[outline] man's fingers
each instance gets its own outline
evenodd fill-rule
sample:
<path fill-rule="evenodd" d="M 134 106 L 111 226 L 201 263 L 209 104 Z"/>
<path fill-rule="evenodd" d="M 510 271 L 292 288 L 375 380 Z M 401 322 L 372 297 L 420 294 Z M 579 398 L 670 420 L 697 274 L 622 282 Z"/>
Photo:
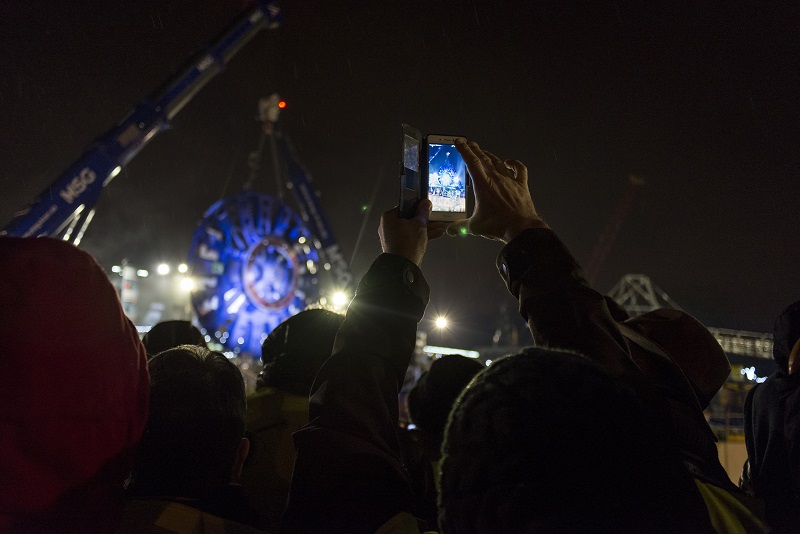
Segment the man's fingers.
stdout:
<path fill-rule="evenodd" d="M 508 167 L 514 169 L 516 176 L 516 180 L 523 183 L 527 183 L 528 179 L 528 175 L 526 166 L 522 162 L 518 160 L 507 160 L 503 163 Z"/>
<path fill-rule="evenodd" d="M 485 184 L 489 182 L 487 175 L 484 169 L 483 164 L 479 156 L 474 150 L 472 145 L 477 146 L 477 144 L 469 144 L 459 138 L 456 142 L 456 147 L 463 158 L 469 170 L 473 180 L 479 184 Z"/>
<path fill-rule="evenodd" d="M 413 219 L 419 220 L 422 224 L 426 226 L 428 222 L 432 207 L 432 202 L 428 199 L 422 199 L 418 204 Z"/>
<path fill-rule="evenodd" d="M 452 237 L 460 235 L 465 233 L 469 233 L 469 219 L 464 219 L 456 221 L 449 224 L 446 229 L 448 235 Z"/>
<path fill-rule="evenodd" d="M 484 150 L 484 153 L 490 158 L 492 167 L 501 174 L 505 176 L 509 174 L 509 168 L 504 161 L 492 153 L 488 151 Z"/>
<path fill-rule="evenodd" d="M 442 236 L 446 233 L 448 223 L 444 222 L 430 222 L 427 227 L 427 234 L 428 240 L 432 240 L 438 238 Z"/>

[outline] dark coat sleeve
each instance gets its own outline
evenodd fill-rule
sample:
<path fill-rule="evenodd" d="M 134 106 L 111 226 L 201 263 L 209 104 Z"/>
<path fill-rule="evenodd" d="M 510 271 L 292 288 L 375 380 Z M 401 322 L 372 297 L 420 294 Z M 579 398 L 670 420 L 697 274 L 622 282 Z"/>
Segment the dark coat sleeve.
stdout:
<path fill-rule="evenodd" d="M 498 269 L 509 290 L 519 300 L 519 311 L 528 324 L 538 346 L 572 349 L 589 357 L 615 375 L 639 374 L 628 352 L 628 346 L 607 306 L 605 297 L 589 286 L 579 265 L 553 231 L 548 229 L 530 229 L 523 232 L 503 248 L 497 262 Z"/>
<path fill-rule="evenodd" d="M 417 322 L 421 319 L 428 301 L 429 290 L 420 270 L 402 256 L 384 254 L 379 256 L 361 282 L 337 336 L 332 355 L 320 370 L 313 385 L 310 400 L 310 423 L 294 434 L 297 453 L 288 505 L 284 520 L 284 532 L 372 532 L 400 512 L 414 513 L 414 497 L 408 476 L 403 467 L 396 430 L 398 419 L 398 394 L 415 347 Z"/>

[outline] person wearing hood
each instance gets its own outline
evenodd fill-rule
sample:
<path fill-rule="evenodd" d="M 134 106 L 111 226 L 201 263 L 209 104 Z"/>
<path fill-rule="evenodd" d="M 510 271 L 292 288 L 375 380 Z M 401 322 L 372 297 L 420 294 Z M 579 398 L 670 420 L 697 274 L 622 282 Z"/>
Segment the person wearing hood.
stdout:
<path fill-rule="evenodd" d="M 277 326 L 262 343 L 262 361 L 264 368 L 257 381 L 255 392 L 248 396 L 246 421 L 251 447 L 242 475 L 242 483 L 250 505 L 257 514 L 262 527 L 276 532 L 280 530 L 281 520 L 287 500 L 295 458 L 295 450 L 291 434 L 309 422 L 309 393 L 318 370 L 331 354 L 336 334 L 344 319 L 342 315 L 323 309 L 309 309 L 290 317 Z"/>
<path fill-rule="evenodd" d="M 776 533 L 796 532 L 800 524 L 800 372 L 800 300 L 784 309 L 774 324 L 773 345 L 773 355 L 778 368 L 764 383 L 755 385 L 748 393 L 744 406 L 745 439 L 748 457 L 742 476 L 741 484 L 765 502 L 767 519 Z"/>
<path fill-rule="evenodd" d="M 7 333 L 0 342 L 3 365 L 0 384 L 0 532 L 113 532 L 119 523 L 123 505 L 123 486 L 148 415 L 149 387 L 146 353 L 134 326 L 124 314 L 114 287 L 92 256 L 63 241 L 53 239 L 0 237 L 0 321 Z"/>

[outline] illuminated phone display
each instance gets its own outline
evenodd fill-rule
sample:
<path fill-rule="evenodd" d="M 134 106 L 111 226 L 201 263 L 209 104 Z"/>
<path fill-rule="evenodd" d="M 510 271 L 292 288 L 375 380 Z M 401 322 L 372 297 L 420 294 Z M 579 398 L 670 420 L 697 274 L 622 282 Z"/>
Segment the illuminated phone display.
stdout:
<path fill-rule="evenodd" d="M 428 142 L 428 197 L 433 205 L 432 212 L 457 213 L 466 213 L 466 172 L 465 163 L 454 144 L 434 143 Z"/>

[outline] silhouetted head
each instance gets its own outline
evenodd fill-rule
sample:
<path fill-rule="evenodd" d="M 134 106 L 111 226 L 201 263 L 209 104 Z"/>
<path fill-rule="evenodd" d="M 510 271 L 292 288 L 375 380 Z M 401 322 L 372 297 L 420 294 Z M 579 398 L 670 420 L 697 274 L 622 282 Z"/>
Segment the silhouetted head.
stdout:
<path fill-rule="evenodd" d="M 780 369 L 785 372 L 789 372 L 789 367 L 790 355 L 800 339 L 800 300 L 785 308 L 777 319 L 774 324 L 773 339 L 773 356 Z"/>
<path fill-rule="evenodd" d="M 265 367 L 259 378 L 258 387 L 271 387 L 302 396 L 308 396 L 315 377 L 319 369 L 331 354 L 338 329 L 344 320 L 344 316 L 324 309 L 311 309 L 299 313 L 284 321 L 271 332 L 262 344 L 262 361 Z"/>
<path fill-rule="evenodd" d="M 239 369 L 221 353 L 190 345 L 184 345 L 158 354 L 149 361 L 151 382 L 150 413 L 134 464 L 129 489 L 130 494 L 149 496 L 178 496 L 188 498 L 201 498 L 228 485 L 236 473 L 244 433 L 246 404 L 244 381 Z"/>
<path fill-rule="evenodd" d="M 170 320 L 161 322 L 155 325 L 143 336 L 142 341 L 150 358 L 163 351 L 177 347 L 181 345 L 192 345 L 207 348 L 204 336 L 190 321 L 180 320 Z"/>
<path fill-rule="evenodd" d="M 668 480 L 670 468 L 682 469 L 676 458 L 664 456 L 649 427 L 650 423 L 636 397 L 597 365 L 575 353 L 531 348 L 523 353 L 500 360 L 476 376 L 457 401 L 446 430 L 441 468 L 440 523 L 443 532 L 594 532 L 663 531 L 661 524 L 673 529 L 669 519 L 670 496 L 659 487 L 675 488 Z"/>
<path fill-rule="evenodd" d="M 477 361 L 460 355 L 445 355 L 433 361 L 428 371 L 422 374 L 414 388 L 409 393 L 407 402 L 410 416 L 417 428 L 424 431 L 433 437 L 438 448 L 443 438 L 445 426 L 450 412 L 456 400 L 463 389 L 484 366 Z"/>

